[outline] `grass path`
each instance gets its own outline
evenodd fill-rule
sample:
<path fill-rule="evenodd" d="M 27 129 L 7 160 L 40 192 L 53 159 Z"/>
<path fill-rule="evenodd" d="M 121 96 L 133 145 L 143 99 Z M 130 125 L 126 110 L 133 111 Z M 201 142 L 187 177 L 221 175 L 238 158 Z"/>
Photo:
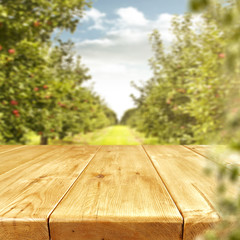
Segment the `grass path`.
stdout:
<path fill-rule="evenodd" d="M 112 126 L 90 133 L 84 134 L 80 134 L 76 136 L 72 139 L 66 139 L 60 142 L 61 141 L 55 141 L 51 144 L 77 144 L 96 145 L 137 145 L 142 144 L 142 142 L 140 138 L 135 135 L 134 134 L 134 133 L 129 127 L 125 126 Z"/>
<path fill-rule="evenodd" d="M 113 127 L 106 128 L 104 133 L 99 136 L 99 137 L 94 139 L 91 143 L 91 144 L 98 145 L 138 145 L 142 143 L 133 133 L 127 126 L 111 126 Z"/>
<path fill-rule="evenodd" d="M 68 137 L 63 140 L 49 140 L 49 144 L 52 145 L 130 145 L 151 144 L 157 144 L 156 139 L 150 138 L 145 138 L 144 135 L 132 129 L 127 126 L 116 125 L 85 134 L 80 134 L 73 137 Z M 35 135 L 34 135 L 29 139 L 31 139 L 29 144 L 39 144 L 39 136 Z"/>

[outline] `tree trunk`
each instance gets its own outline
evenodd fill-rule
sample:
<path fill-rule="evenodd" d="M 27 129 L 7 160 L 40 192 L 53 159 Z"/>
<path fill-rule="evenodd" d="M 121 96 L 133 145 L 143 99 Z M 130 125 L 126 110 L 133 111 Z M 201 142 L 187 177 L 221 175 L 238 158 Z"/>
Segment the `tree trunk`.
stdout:
<path fill-rule="evenodd" d="M 48 137 L 46 137 L 43 135 L 41 135 L 41 140 L 40 145 L 48 145 Z"/>

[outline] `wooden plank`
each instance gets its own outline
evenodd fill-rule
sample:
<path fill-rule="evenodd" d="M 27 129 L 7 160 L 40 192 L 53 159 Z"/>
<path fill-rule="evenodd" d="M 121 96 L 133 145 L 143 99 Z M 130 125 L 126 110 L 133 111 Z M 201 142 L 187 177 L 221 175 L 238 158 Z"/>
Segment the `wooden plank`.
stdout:
<path fill-rule="evenodd" d="M 221 145 L 185 145 L 185 147 L 203 156 L 204 156 L 217 163 L 222 163 L 229 167 L 233 165 L 236 165 L 240 167 L 240 158 L 239 154 L 234 153 L 229 151 L 227 148 L 227 146 Z M 218 156 L 221 155 L 221 156 L 220 160 L 218 157 L 216 160 L 216 156 Z"/>
<path fill-rule="evenodd" d="M 184 223 L 183 240 L 191 240 L 219 221 L 220 219 L 213 206 L 215 199 L 215 191 L 216 183 L 215 178 L 205 175 L 203 171 L 204 167 L 208 164 L 209 160 L 181 146 L 144 146 L 146 151 L 160 175 L 184 218 Z"/>
<path fill-rule="evenodd" d="M 46 158 L 49 154 L 52 155 L 52 151 L 56 151 L 55 152 L 59 150 L 59 146 L 25 146 L 21 148 L 11 148 L 6 151 L 2 153 L 0 153 L 0 175 L 15 168 L 21 166 L 19 165 L 25 164 L 32 160 L 37 161 L 37 160 L 41 161 L 42 158 Z"/>
<path fill-rule="evenodd" d="M 9 240 L 45 240 L 49 239 L 48 218 L 50 214 L 64 195 L 79 176 L 83 170 L 88 164 L 97 151 L 99 147 L 69 146 L 58 146 L 56 149 L 43 157 L 28 162 L 5 173 L 0 176 L 0 224 L 1 228 L 0 235 L 0 239 Z M 29 153 L 25 153 L 26 155 L 31 154 L 32 148 L 29 146 Z M 50 147 L 46 147 L 46 152 Z"/>
<path fill-rule="evenodd" d="M 50 218 L 50 232 L 52 240 L 108 240 L 112 239 L 117 240 L 157 240 L 182 239 L 182 217 L 153 166 L 143 150 L 142 146 L 103 146 L 91 162 L 84 172 L 54 211 Z"/>
<path fill-rule="evenodd" d="M 3 153 L 11 151 L 17 149 L 22 148 L 26 145 L 0 145 L 0 153 Z"/>

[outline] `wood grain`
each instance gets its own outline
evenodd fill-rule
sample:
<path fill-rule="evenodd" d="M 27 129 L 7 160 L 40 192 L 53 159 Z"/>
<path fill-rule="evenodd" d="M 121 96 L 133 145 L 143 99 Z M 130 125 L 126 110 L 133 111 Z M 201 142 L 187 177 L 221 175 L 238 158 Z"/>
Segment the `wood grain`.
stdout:
<path fill-rule="evenodd" d="M 99 147 L 67 146 L 59 146 L 51 150 L 51 147 L 45 147 L 46 154 L 41 155 L 42 151 L 39 157 L 34 156 L 32 160 L 18 166 L 0 176 L 0 240 L 45 240 L 49 239 L 48 222 L 48 218 L 50 214 L 67 191 L 88 164 L 97 151 Z M 37 151 L 35 148 L 29 147 L 29 152 L 25 151 L 25 156 L 31 155 L 31 160 L 33 155 L 32 151 Z"/>
<path fill-rule="evenodd" d="M 182 217 L 165 187 L 150 161 L 143 150 L 141 146 L 103 146 L 96 155 L 84 172 L 54 211 L 50 217 L 50 231 L 52 240 L 122 240 L 157 240 L 182 239 L 182 226 L 183 222 Z"/>
<path fill-rule="evenodd" d="M 0 153 L 9 152 L 10 151 L 24 147 L 26 145 L 0 145 Z"/>
<path fill-rule="evenodd" d="M 220 219 L 213 206 L 215 199 L 215 189 L 216 183 L 215 178 L 206 176 L 203 171 L 203 168 L 210 162 L 205 158 L 181 146 L 144 146 L 146 151 L 160 175 L 167 188 L 174 200 L 184 219 L 183 240 L 191 240 L 219 221 Z"/>
<path fill-rule="evenodd" d="M 17 167 L 18 167 L 23 164 L 27 164 L 28 162 L 33 160 L 35 161 L 39 160 L 40 162 L 42 158 L 46 158 L 49 154 L 51 156 L 53 150 L 58 151 L 59 147 L 60 146 L 24 146 L 20 147 L 16 147 L 18 148 L 12 147 L 8 148 L 8 150 L 4 149 L 6 150 L 0 154 L 0 175 Z"/>

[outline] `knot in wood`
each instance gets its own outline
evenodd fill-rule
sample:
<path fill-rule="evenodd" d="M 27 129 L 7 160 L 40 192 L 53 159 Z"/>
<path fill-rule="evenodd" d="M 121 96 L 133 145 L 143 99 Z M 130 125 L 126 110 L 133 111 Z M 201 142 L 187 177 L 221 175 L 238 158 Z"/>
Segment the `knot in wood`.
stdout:
<path fill-rule="evenodd" d="M 105 176 L 101 174 L 100 174 L 95 177 L 99 178 L 104 178 Z"/>

